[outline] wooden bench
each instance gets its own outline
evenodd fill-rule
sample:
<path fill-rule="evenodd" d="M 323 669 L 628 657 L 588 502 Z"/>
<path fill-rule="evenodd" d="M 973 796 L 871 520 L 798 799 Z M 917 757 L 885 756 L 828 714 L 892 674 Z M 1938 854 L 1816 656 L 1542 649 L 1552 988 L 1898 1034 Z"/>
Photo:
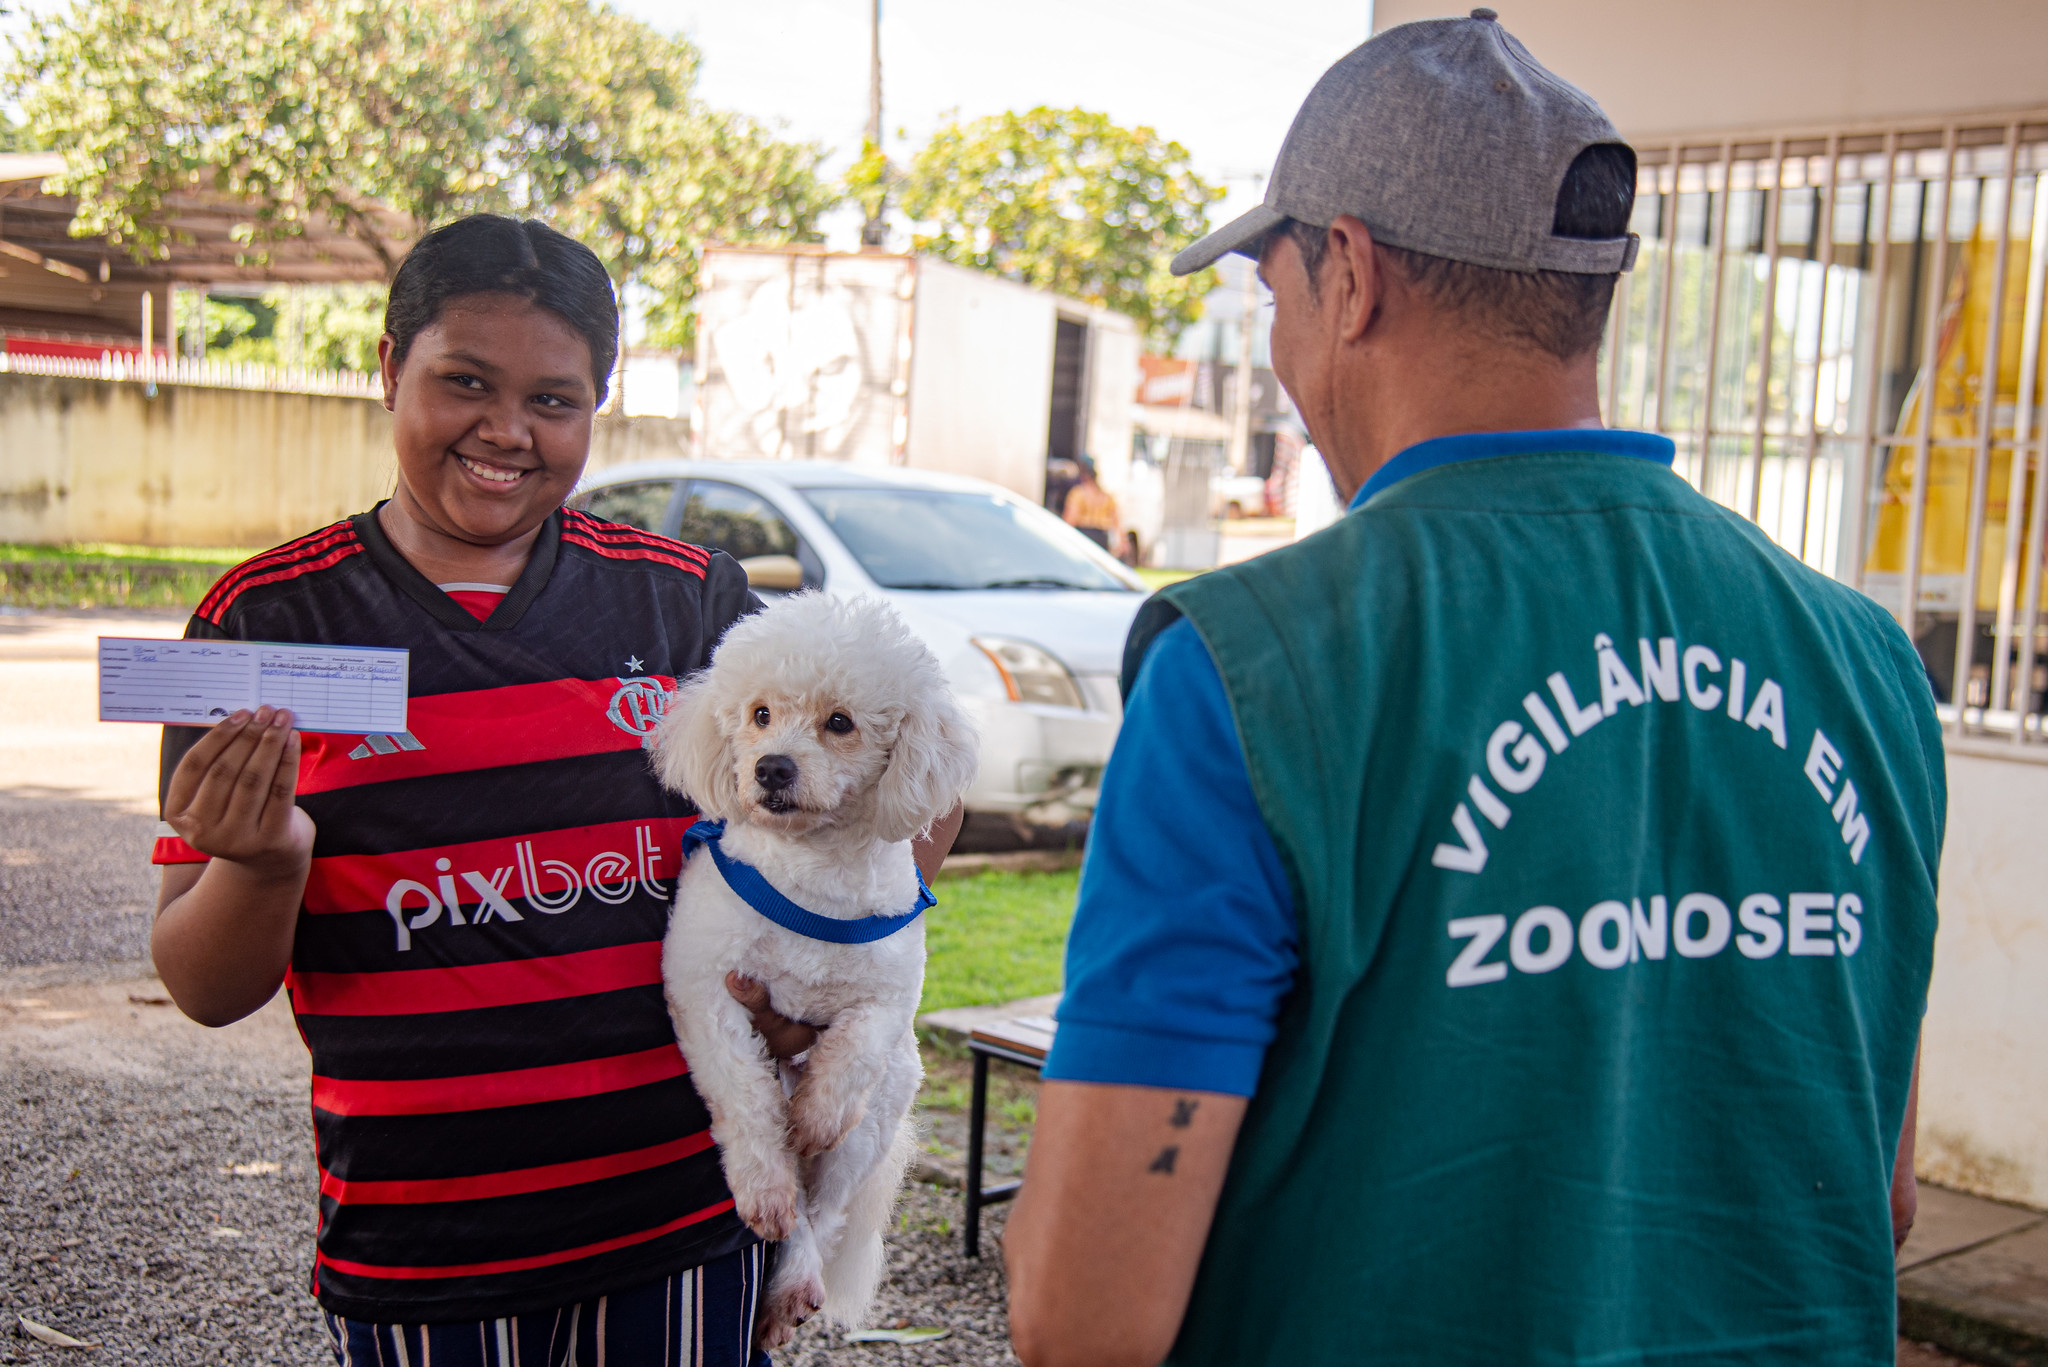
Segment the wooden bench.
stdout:
<path fill-rule="evenodd" d="M 1022 1185 L 1021 1178 L 986 1187 L 982 1185 L 989 1062 L 998 1058 L 1041 1071 L 1058 1026 L 1050 1016 L 1029 1016 L 989 1023 L 972 1029 L 969 1040 L 973 1068 L 966 1157 L 964 1242 L 967 1257 L 979 1258 L 980 1213 L 984 1206 L 1013 1200 Z"/>

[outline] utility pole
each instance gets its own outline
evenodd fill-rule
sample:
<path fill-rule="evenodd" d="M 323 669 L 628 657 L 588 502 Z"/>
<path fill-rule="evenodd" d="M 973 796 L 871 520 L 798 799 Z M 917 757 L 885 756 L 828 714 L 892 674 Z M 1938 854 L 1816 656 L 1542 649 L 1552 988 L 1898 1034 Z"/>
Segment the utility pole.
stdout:
<path fill-rule="evenodd" d="M 1253 331 L 1258 305 L 1255 271 L 1247 258 L 1232 258 L 1235 265 L 1242 267 L 1241 316 L 1235 391 L 1235 410 L 1230 443 L 1229 458 L 1233 474 L 1247 474 L 1252 417 L 1253 353 Z"/>
<path fill-rule="evenodd" d="M 1229 450 L 1229 460 L 1233 474 L 1248 474 L 1252 416 L 1253 358 L 1253 333 L 1258 311 L 1258 285 L 1254 261 L 1246 257 L 1234 256 L 1227 259 L 1242 269 L 1240 300 L 1240 328 L 1235 390 L 1236 406 Z M 1251 178 L 1255 192 L 1264 178 L 1263 174 L 1254 173 Z"/>
<path fill-rule="evenodd" d="M 882 73 L 880 40 L 881 0 L 872 0 L 871 17 L 871 46 L 869 116 L 866 133 L 866 141 L 878 157 L 882 152 Z M 883 217 L 886 201 L 879 193 L 863 225 L 860 240 L 864 248 L 880 248 L 886 244 L 886 227 Z"/>

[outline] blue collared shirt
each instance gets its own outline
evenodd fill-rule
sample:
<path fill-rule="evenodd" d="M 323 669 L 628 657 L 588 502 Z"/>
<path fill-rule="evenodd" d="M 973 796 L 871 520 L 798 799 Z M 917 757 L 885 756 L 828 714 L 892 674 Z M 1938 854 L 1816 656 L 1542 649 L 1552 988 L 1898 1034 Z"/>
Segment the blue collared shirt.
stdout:
<path fill-rule="evenodd" d="M 1298 962 L 1297 917 L 1278 851 L 1257 807 L 1229 702 L 1214 662 L 1192 624 L 1181 620 L 1160 634 L 1139 671 L 1104 779 L 1068 947 L 1059 1032 L 1043 1073 L 1046 1078 L 1252 1095 Z M 1565 449 L 1673 462 L 1674 444 L 1658 435 L 1602 428 L 1443 436 L 1404 449 L 1365 482 L 1348 506 L 1354 511 L 1396 482 L 1442 464 Z"/>

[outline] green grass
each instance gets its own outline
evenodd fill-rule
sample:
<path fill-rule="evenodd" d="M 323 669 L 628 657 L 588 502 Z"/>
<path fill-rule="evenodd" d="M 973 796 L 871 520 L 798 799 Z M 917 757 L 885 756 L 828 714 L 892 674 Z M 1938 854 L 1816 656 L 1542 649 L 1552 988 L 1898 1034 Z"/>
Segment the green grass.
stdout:
<path fill-rule="evenodd" d="M 119 561 L 133 563 L 232 566 L 259 553 L 262 548 L 207 547 L 159 547 L 112 543 L 78 543 L 55 546 L 0 542 L 0 563 L 50 563 Z"/>
<path fill-rule="evenodd" d="M 95 543 L 58 546 L 0 544 L 0 604 L 17 607 L 90 609 L 111 607 L 192 608 L 224 570 L 257 552 L 247 548 L 210 548 L 156 547 Z"/>
<path fill-rule="evenodd" d="M 1169 585 L 1192 577 L 1202 571 L 1186 570 L 1169 570 L 1145 568 L 1138 568 L 1135 572 L 1144 582 L 1147 588 L 1156 591 Z"/>
<path fill-rule="evenodd" d="M 1057 991 L 1061 987 L 1064 947 L 1078 886 L 1079 871 L 1013 872 L 993 870 L 941 881 L 936 888 L 940 902 L 927 916 L 927 966 L 921 1011 L 1000 1002 Z"/>

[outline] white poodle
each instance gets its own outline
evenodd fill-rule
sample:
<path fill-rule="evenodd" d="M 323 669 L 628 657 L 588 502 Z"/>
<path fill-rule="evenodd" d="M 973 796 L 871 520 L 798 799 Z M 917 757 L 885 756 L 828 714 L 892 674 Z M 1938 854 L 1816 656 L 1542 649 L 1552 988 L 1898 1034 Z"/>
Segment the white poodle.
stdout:
<path fill-rule="evenodd" d="M 915 1143 L 908 1115 L 922 1075 L 913 1024 L 924 968 L 923 908 L 928 902 L 909 842 L 955 805 L 974 775 L 978 747 L 937 661 L 885 603 L 800 593 L 732 626 L 707 667 L 678 690 L 651 745 L 662 781 L 693 799 L 702 814 L 662 952 L 665 988 L 682 1049 L 707 1108 L 739 1215 L 763 1238 L 782 1241 L 758 1336 L 772 1349 L 820 1307 L 847 1325 L 864 1317 L 883 1271 L 882 1235 Z M 724 989 L 729 970 L 766 985 L 774 1010 L 822 1029 L 789 1088 L 744 1009 Z"/>

